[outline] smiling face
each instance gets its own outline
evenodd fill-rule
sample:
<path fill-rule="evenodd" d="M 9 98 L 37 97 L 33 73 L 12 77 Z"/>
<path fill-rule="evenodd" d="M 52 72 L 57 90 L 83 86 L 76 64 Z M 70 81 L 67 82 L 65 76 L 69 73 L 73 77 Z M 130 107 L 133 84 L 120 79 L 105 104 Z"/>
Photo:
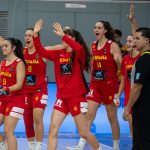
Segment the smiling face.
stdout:
<path fill-rule="evenodd" d="M 34 30 L 26 30 L 25 35 L 25 44 L 27 48 L 32 48 L 34 46 L 32 37 L 34 32 L 32 31 Z"/>
<path fill-rule="evenodd" d="M 2 47 L 3 55 L 6 55 L 7 56 L 13 53 L 15 48 L 15 46 L 12 46 L 10 42 L 11 41 L 5 40 L 3 43 Z"/>
<path fill-rule="evenodd" d="M 96 38 L 96 40 L 100 40 L 105 34 L 107 31 L 104 27 L 103 23 L 101 22 L 97 22 L 94 27 L 94 34 Z"/>
<path fill-rule="evenodd" d="M 126 46 L 127 44 L 127 51 L 129 52 L 133 50 L 135 46 L 134 45 L 134 37 L 130 35 L 127 37 Z"/>

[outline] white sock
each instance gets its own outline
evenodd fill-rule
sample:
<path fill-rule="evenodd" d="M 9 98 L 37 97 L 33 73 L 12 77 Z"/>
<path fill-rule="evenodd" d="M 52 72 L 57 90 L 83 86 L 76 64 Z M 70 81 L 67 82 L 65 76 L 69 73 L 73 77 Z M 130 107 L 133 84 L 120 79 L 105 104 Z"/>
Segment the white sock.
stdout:
<path fill-rule="evenodd" d="M 4 141 L 0 143 L 0 150 L 8 150 L 6 141 Z"/>
<path fill-rule="evenodd" d="M 35 142 L 34 141 L 30 141 L 30 143 L 28 140 L 28 142 L 29 150 L 35 150 Z"/>
<path fill-rule="evenodd" d="M 78 145 L 81 149 L 84 149 L 86 142 L 87 141 L 83 138 L 80 138 Z"/>
<path fill-rule="evenodd" d="M 101 145 L 98 149 L 98 150 L 102 150 Z"/>
<path fill-rule="evenodd" d="M 42 150 L 42 142 L 36 142 L 36 146 L 35 150 Z"/>
<path fill-rule="evenodd" d="M 113 140 L 113 150 L 119 150 L 119 146 L 120 140 Z"/>

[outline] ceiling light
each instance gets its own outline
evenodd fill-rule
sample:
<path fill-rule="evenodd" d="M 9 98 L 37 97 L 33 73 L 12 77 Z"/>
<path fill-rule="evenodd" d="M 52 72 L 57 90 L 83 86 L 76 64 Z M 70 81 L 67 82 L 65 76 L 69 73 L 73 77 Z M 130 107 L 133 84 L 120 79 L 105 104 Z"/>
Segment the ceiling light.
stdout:
<path fill-rule="evenodd" d="M 68 8 L 86 8 L 86 4 L 82 3 L 80 3 L 68 2 L 69 3 L 65 3 L 65 7 Z"/>

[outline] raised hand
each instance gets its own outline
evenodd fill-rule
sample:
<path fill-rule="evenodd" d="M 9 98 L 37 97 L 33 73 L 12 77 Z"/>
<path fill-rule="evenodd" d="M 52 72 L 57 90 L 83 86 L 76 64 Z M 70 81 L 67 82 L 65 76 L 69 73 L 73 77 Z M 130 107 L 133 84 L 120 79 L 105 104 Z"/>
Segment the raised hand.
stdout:
<path fill-rule="evenodd" d="M 133 35 L 138 27 L 137 20 L 136 22 L 135 15 L 135 8 L 133 4 L 133 1 L 130 6 L 130 13 L 131 14 L 127 15 L 129 22 L 130 20 L 132 33 Z"/>
<path fill-rule="evenodd" d="M 135 17 L 134 13 L 135 11 L 134 12 L 135 8 L 133 4 L 131 4 L 130 7 L 130 14 L 126 16 L 128 17 L 129 21 L 133 21 L 133 20 Z"/>
<path fill-rule="evenodd" d="M 53 30 L 55 34 L 61 37 L 65 36 L 64 35 L 64 32 L 63 31 L 60 23 L 56 22 L 54 23 L 52 24 L 54 25 L 52 25 L 54 29 L 55 30 Z"/>
<path fill-rule="evenodd" d="M 0 45 L 1 47 L 4 41 L 4 39 L 1 35 L 0 38 Z"/>
<path fill-rule="evenodd" d="M 38 34 L 43 27 L 44 22 L 43 21 L 41 18 L 40 20 L 36 21 L 36 23 L 34 27 L 34 33 Z"/>

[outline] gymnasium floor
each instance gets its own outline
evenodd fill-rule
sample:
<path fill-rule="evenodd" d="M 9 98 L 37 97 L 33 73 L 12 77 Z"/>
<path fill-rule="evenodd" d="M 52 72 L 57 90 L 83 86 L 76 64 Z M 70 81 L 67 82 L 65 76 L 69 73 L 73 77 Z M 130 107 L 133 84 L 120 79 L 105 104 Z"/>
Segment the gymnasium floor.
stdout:
<path fill-rule="evenodd" d="M 58 145 L 57 150 L 65 150 L 66 146 L 72 146 L 77 144 L 79 139 L 79 135 L 78 134 L 70 133 L 61 133 L 59 134 Z M 101 140 L 103 150 L 112 150 L 112 135 L 108 133 L 99 133 L 95 135 L 100 142 Z M 122 132 L 121 136 L 120 145 L 120 150 L 131 150 L 131 137 L 130 139 L 129 134 L 123 134 Z M 28 148 L 26 140 L 24 133 L 16 133 L 17 139 L 19 144 L 18 146 L 18 150 L 28 150 Z M 47 134 L 45 134 L 43 147 L 42 150 L 47 150 Z M 87 144 L 86 143 L 85 150 L 92 150 L 92 148 Z"/>
<path fill-rule="evenodd" d="M 112 150 L 112 136 L 110 127 L 106 114 L 104 106 L 101 106 L 97 112 L 97 116 L 92 126 L 91 130 L 96 136 L 98 140 L 102 145 L 103 150 Z M 78 131 L 77 130 L 73 122 L 73 118 L 69 115 L 65 120 L 61 127 L 59 131 L 58 148 L 56 149 L 61 150 L 65 150 L 66 146 L 72 146 L 77 144 L 79 139 Z M 48 84 L 49 94 L 49 102 L 44 115 L 44 122 L 45 132 L 44 139 L 43 150 L 47 150 L 47 138 L 50 121 L 50 118 L 53 106 L 55 99 L 56 87 L 54 83 L 50 83 L 52 84 Z M 122 120 L 122 114 L 123 110 L 122 105 L 118 108 L 118 115 L 120 126 L 121 133 L 120 146 L 120 150 L 131 150 L 132 145 L 131 138 L 129 134 L 129 132 L 128 123 Z M 16 136 L 18 141 L 18 150 L 28 150 L 28 147 L 25 135 L 24 129 L 24 125 L 23 120 L 20 120 L 17 126 L 15 133 Z M 86 150 L 92 150 L 92 149 L 87 143 L 85 149 Z M 3 132 L 3 127 L 0 127 L 0 131 Z M 123 99 L 123 94 L 122 97 Z"/>

